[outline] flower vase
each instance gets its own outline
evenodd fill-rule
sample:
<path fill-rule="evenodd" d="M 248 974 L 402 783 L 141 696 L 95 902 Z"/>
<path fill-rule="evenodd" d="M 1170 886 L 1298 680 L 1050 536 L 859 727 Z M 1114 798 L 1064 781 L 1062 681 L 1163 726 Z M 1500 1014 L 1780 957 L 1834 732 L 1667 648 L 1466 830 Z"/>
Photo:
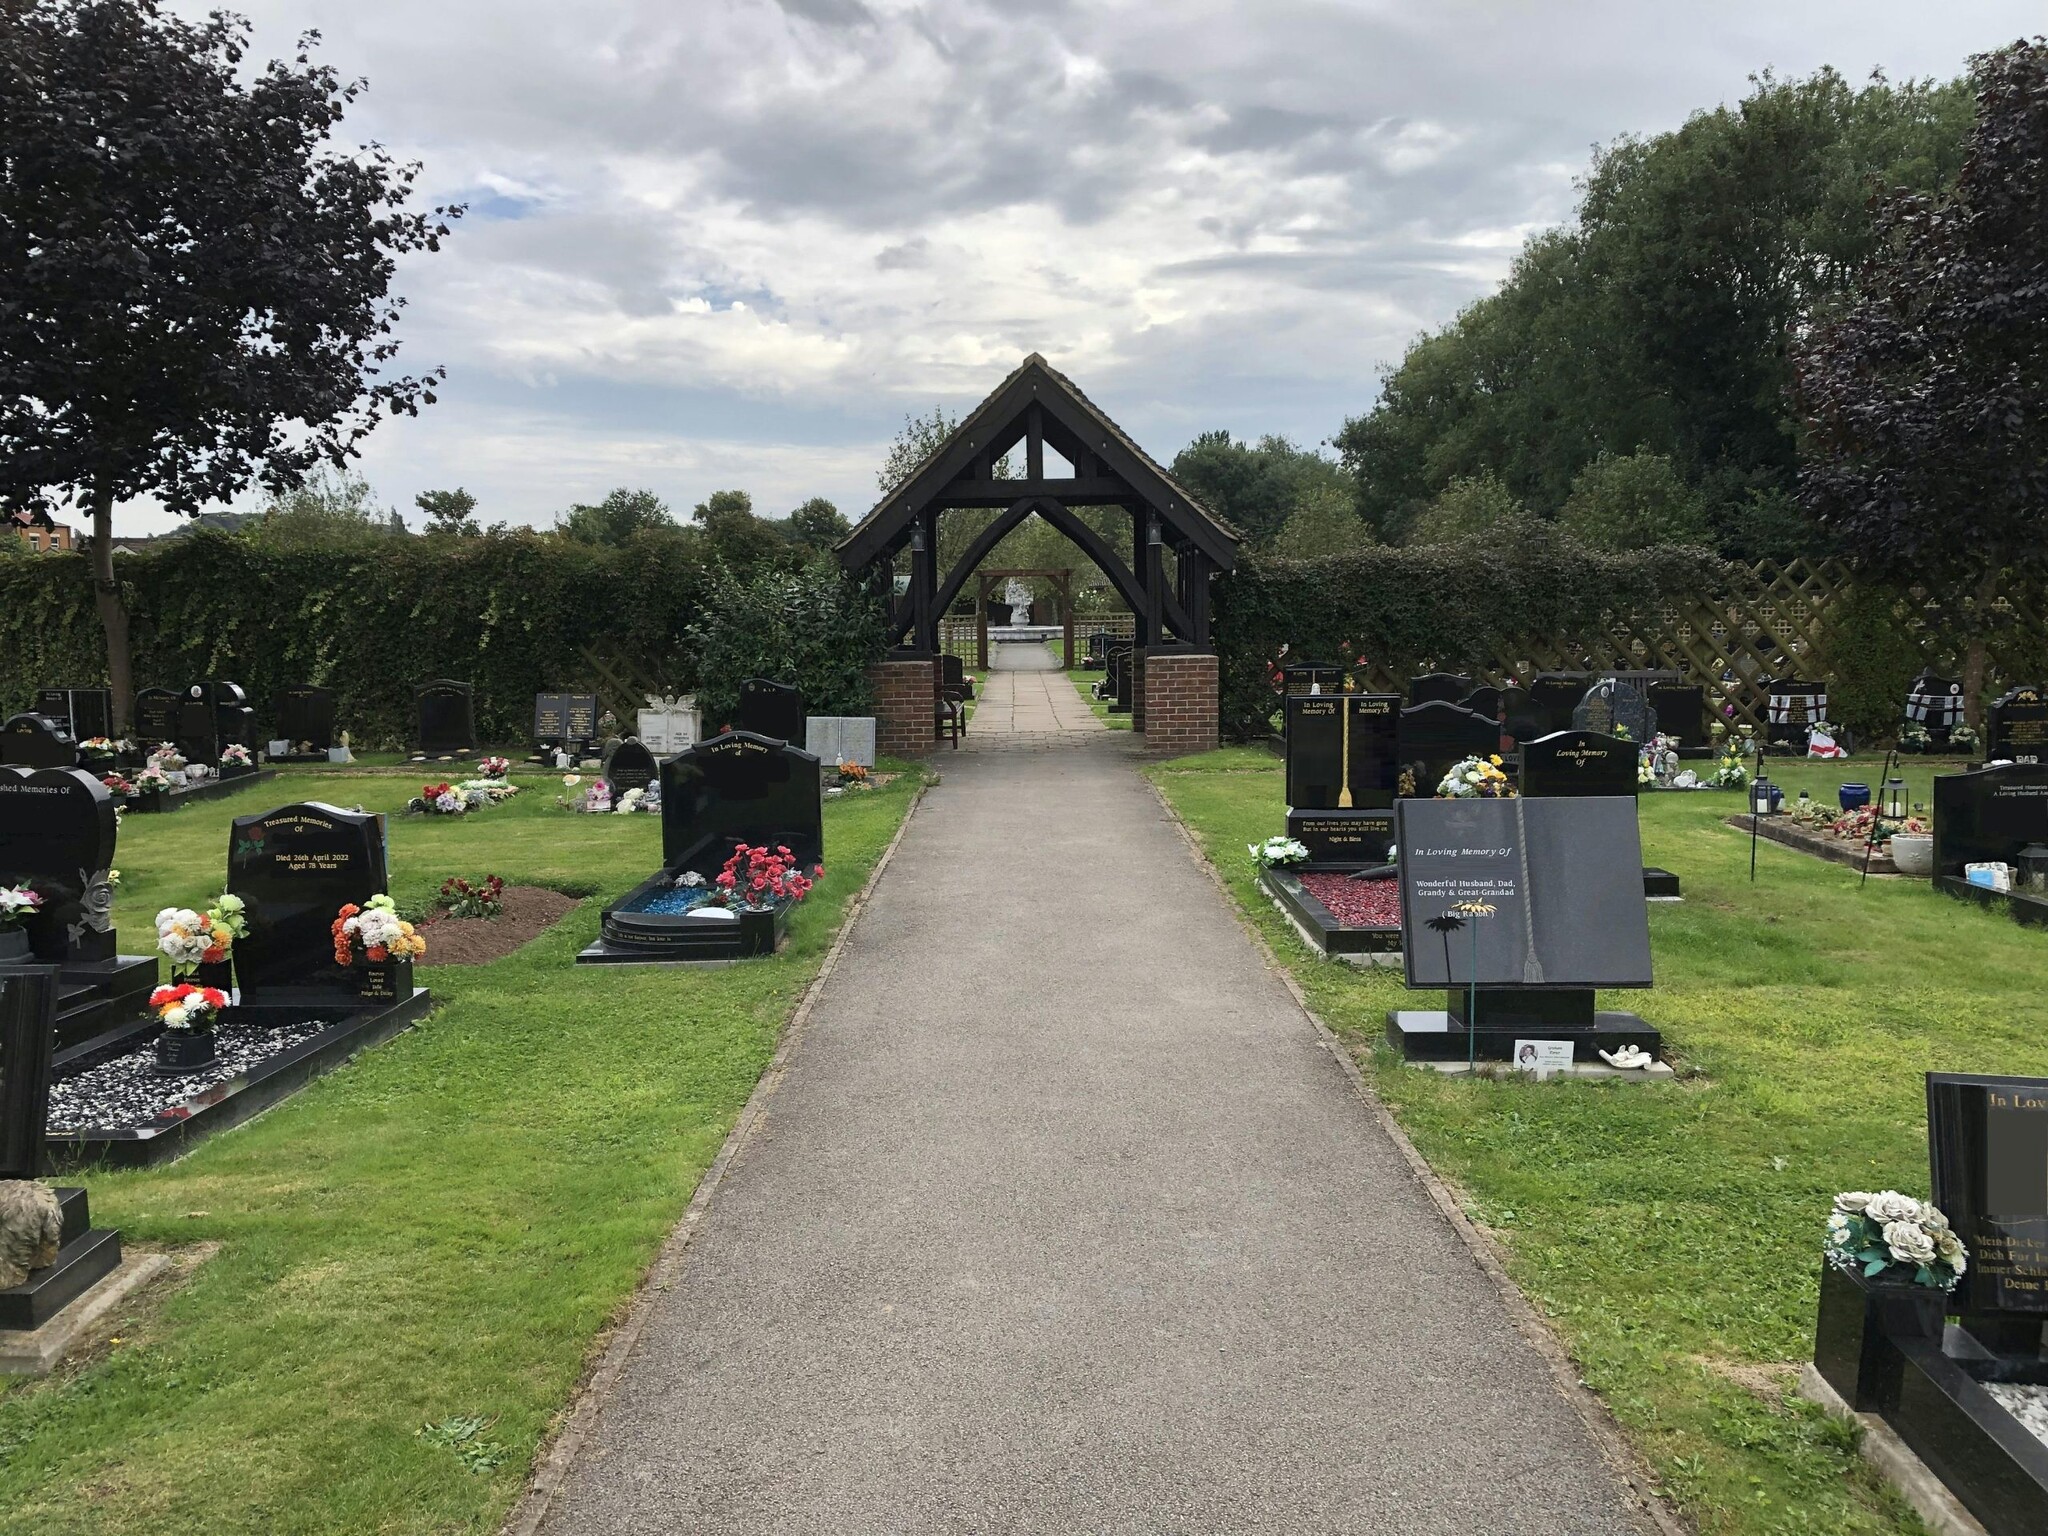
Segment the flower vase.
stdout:
<path fill-rule="evenodd" d="M 26 929 L 18 927 L 0 928 L 0 965 L 26 963 L 33 959 L 32 945 Z"/>
<path fill-rule="evenodd" d="M 1894 1341 L 1913 1340 L 1940 1345 L 1950 1300 L 1946 1291 L 1886 1275 L 1867 1279 L 1823 1262 L 1814 1354 L 1817 1370 L 1854 1410 L 1875 1412 L 1896 1404 L 1903 1375 L 1903 1359 Z"/>
<path fill-rule="evenodd" d="M 413 991 L 413 960 L 388 958 L 380 961 L 365 961 L 359 966 L 357 976 L 359 996 L 366 1002 L 393 1003 L 409 999 Z"/>
<path fill-rule="evenodd" d="M 200 963 L 194 969 L 190 979 L 194 985 L 216 989 L 229 996 L 233 997 L 233 963 L 231 957 L 214 963 Z"/>
<path fill-rule="evenodd" d="M 167 1028 L 160 1032 L 155 1041 L 155 1072 L 164 1076 L 186 1076 L 215 1065 L 218 1059 L 214 1032 L 209 1028 Z"/>

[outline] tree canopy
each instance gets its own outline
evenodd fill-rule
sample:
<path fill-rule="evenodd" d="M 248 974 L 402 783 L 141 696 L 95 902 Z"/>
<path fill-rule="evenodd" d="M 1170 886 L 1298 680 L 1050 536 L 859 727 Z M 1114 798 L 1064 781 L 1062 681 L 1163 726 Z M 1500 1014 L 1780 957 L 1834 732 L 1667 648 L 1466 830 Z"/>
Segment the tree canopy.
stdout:
<path fill-rule="evenodd" d="M 651 490 L 619 487 L 597 504 L 575 504 L 557 521 L 557 531 L 566 537 L 585 544 L 621 546 L 638 533 L 676 527 L 676 522 L 665 503 Z"/>
<path fill-rule="evenodd" d="M 1202 433 L 1177 454 L 1170 469 L 1175 478 L 1214 512 L 1239 529 L 1254 546 L 1269 546 L 1292 517 L 1324 492 L 1351 492 L 1342 465 L 1279 435 L 1266 435 L 1255 444 L 1237 441 L 1227 430 Z"/>
<path fill-rule="evenodd" d="M 474 516 L 477 499 L 460 486 L 451 491 L 431 490 L 419 493 L 415 498 L 415 505 L 427 515 L 426 534 L 459 537 L 477 537 L 482 531 Z"/>

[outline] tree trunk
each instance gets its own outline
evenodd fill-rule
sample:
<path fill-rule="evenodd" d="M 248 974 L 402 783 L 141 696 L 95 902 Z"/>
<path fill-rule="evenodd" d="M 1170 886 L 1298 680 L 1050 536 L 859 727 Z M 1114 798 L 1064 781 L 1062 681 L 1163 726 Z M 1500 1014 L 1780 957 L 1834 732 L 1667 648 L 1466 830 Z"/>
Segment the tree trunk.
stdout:
<path fill-rule="evenodd" d="M 91 507 L 93 522 L 91 561 L 95 602 L 105 637 L 113 709 L 112 732 L 118 738 L 128 730 L 133 695 L 129 619 L 115 575 L 111 539 L 112 495 L 103 489 L 94 491 Z"/>
<path fill-rule="evenodd" d="M 1966 717 L 1971 727 L 1978 732 L 1980 742 L 1985 740 L 1985 708 L 1983 697 L 1988 669 L 1988 644 L 1991 626 L 1991 609 L 1997 598 L 2003 563 L 1995 558 L 1975 588 L 1962 682 Z"/>

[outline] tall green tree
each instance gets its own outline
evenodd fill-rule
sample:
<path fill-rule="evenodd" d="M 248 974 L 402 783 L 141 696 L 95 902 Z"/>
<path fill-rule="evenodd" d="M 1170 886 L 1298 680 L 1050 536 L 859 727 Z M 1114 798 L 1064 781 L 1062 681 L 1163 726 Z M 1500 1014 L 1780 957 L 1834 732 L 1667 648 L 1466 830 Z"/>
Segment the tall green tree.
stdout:
<path fill-rule="evenodd" d="M 1324 491 L 1349 491 L 1341 465 L 1278 435 L 1267 435 L 1255 443 L 1236 441 L 1227 430 L 1201 433 L 1176 456 L 1171 467 L 1173 475 L 1210 509 L 1238 528 L 1254 545 L 1269 546 L 1295 513 Z"/>
<path fill-rule="evenodd" d="M 651 490 L 621 487 L 613 490 L 598 504 L 575 504 L 557 520 L 557 532 L 580 543 L 620 547 L 637 534 L 649 531 L 676 528 L 676 521 L 665 503 Z"/>
<path fill-rule="evenodd" d="M 477 504 L 476 498 L 460 486 L 453 490 L 432 490 L 419 493 L 415 498 L 415 505 L 428 516 L 424 533 L 448 537 L 477 537 L 482 533 L 474 515 Z"/>
<path fill-rule="evenodd" d="M 378 506 L 371 486 L 363 475 L 322 466 L 309 473 L 301 484 L 270 499 L 261 517 L 243 530 L 243 536 L 262 546 L 275 549 L 346 547 L 391 537 L 386 511 Z"/>
<path fill-rule="evenodd" d="M 1700 494 L 1725 549 L 1747 553 L 1759 542 L 1811 538 L 1799 520 L 1780 517 L 1796 482 L 1798 424 L 1788 398 L 1790 343 L 1835 310 L 1878 237 L 1866 205 L 1874 185 L 1932 192 L 1948 184 L 1961 164 L 1971 108 L 1967 84 L 1874 81 L 1858 90 L 1829 69 L 1799 81 L 1760 76 L 1740 104 L 1696 114 L 1671 134 L 1620 139 L 1596 153 L 1574 222 L 1530 239 L 1501 288 L 1410 348 L 1368 413 L 1348 421 L 1333 441 L 1356 480 L 1362 513 L 1393 541 L 1453 478 L 1490 471 L 1541 517 L 1557 516 L 1582 470 L 1600 456 L 1661 455 Z"/>
<path fill-rule="evenodd" d="M 826 551 L 851 532 L 851 525 L 831 500 L 815 496 L 797 507 L 784 522 L 784 531 L 792 542 L 809 550 Z"/>
<path fill-rule="evenodd" d="M 375 147 L 340 152 L 328 140 L 363 87 L 312 61 L 310 34 L 292 59 L 247 70 L 248 23 L 221 12 L 196 23 L 166 13 L 155 0 L 11 0 L 0 12 L 0 503 L 55 502 L 80 505 L 92 522 L 92 576 L 118 721 L 125 724 L 132 695 L 129 623 L 111 558 L 114 505 L 144 496 L 189 515 L 258 481 L 275 494 L 290 490 L 317 463 L 345 464 L 378 420 L 432 402 L 435 378 L 392 372 L 400 300 L 390 290 L 398 255 L 437 248 L 458 208 L 406 211 L 418 169 Z"/>
<path fill-rule="evenodd" d="M 1482 471 L 1479 475 L 1455 477 L 1409 525 L 1407 543 L 1417 545 L 1451 543 L 1492 538 L 1533 518 L 1522 502 L 1490 473 Z"/>
<path fill-rule="evenodd" d="M 1965 596 L 1949 616 L 1966 634 L 1965 695 L 1973 723 L 1980 722 L 1990 637 L 2008 619 L 1997 602 L 2005 582 L 2048 577 L 2048 43 L 2037 39 L 1971 60 L 1977 104 L 1967 159 L 1951 194 L 1938 198 L 1903 193 L 1882 205 L 1877 250 L 1846 313 L 1819 328 L 1796 348 L 1799 399 L 1806 416 L 1808 447 L 1799 489 L 1809 511 L 1840 538 L 1852 562 L 1874 576 Z"/>
<path fill-rule="evenodd" d="M 1662 543 L 1707 544 L 1712 534 L 1703 496 L 1683 480 L 1667 457 L 1647 452 L 1618 456 L 1602 453 L 1581 470 L 1557 520 L 1577 537 L 1596 547 L 1618 550 L 1639 549 Z"/>

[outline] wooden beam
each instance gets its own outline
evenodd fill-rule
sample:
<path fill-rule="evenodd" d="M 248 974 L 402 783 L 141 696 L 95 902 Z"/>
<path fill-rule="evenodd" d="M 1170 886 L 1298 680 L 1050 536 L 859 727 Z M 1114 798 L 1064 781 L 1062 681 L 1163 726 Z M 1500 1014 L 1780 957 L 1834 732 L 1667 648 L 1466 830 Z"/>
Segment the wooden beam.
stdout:
<path fill-rule="evenodd" d="M 1120 504 L 1136 494 L 1130 485 L 1117 477 L 1091 476 L 1087 478 L 1067 478 L 1008 480 L 962 478 L 949 483 L 934 494 L 933 504 L 951 508 L 1007 506 L 1025 497 L 1046 496 L 1057 498 L 1069 506 Z"/>
<path fill-rule="evenodd" d="M 1043 413 L 1040 405 L 1034 403 L 1028 410 L 1026 422 L 1027 478 L 1033 481 L 1041 481 L 1045 478 L 1043 465 L 1044 455 Z"/>

